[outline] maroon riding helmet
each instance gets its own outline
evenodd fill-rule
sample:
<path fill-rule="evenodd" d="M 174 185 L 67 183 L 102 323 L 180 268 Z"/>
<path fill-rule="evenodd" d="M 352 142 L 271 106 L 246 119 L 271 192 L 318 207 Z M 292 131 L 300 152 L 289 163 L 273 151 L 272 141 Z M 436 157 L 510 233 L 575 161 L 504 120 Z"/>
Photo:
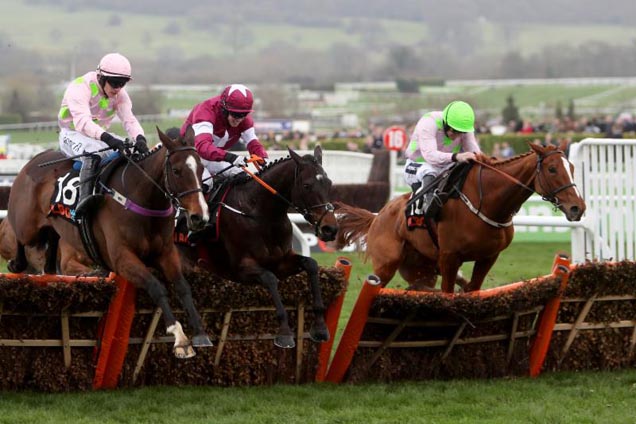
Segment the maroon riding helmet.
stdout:
<path fill-rule="evenodd" d="M 224 89 L 221 95 L 221 105 L 226 111 L 236 113 L 248 113 L 252 112 L 253 100 L 253 94 L 247 87 L 241 84 L 232 84 Z"/>

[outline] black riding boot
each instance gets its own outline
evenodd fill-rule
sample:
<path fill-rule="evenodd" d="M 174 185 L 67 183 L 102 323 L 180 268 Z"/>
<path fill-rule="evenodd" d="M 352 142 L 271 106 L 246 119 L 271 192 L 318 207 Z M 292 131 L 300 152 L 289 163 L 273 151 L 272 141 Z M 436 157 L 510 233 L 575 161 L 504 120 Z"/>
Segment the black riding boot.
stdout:
<path fill-rule="evenodd" d="M 92 204 L 99 200 L 102 196 L 93 196 L 93 192 L 98 169 L 101 159 L 100 155 L 91 155 L 83 159 L 79 176 L 80 180 L 80 184 L 79 188 L 80 194 L 78 205 L 75 210 L 75 218 L 78 219 L 82 218 Z"/>
<path fill-rule="evenodd" d="M 411 205 L 410 216 L 424 216 L 433 199 L 434 194 L 430 192 L 429 184 L 435 179 L 435 175 L 425 175 L 421 182 L 417 182 L 411 185 L 413 192 L 413 196 L 419 196 L 417 200 Z M 422 193 L 423 190 L 426 190 L 426 193 Z"/>
<path fill-rule="evenodd" d="M 429 186 L 436 177 L 436 176 L 428 174 L 424 176 L 421 182 L 421 190 L 427 190 L 420 199 L 421 203 L 420 203 L 422 210 L 422 214 L 430 218 L 434 218 L 439 209 L 438 209 L 433 213 L 431 206 L 435 199 L 435 195 Z"/>

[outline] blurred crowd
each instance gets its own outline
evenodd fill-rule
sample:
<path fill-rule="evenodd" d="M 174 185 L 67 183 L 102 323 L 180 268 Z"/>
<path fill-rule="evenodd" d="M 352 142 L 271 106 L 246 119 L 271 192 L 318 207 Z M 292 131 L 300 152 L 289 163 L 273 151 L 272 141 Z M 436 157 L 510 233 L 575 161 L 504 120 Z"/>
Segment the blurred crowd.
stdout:
<path fill-rule="evenodd" d="M 559 145 L 563 139 L 569 144 L 573 133 L 595 134 L 607 138 L 623 138 L 626 133 L 636 133 L 636 119 L 631 113 L 622 113 L 617 116 L 607 115 L 573 119 L 567 116 L 545 120 L 535 120 L 525 119 L 516 121 L 512 120 L 505 125 L 501 124 L 501 119 L 480 122 L 476 121 L 476 132 L 479 139 L 479 134 L 489 134 L 502 135 L 506 134 L 527 135 L 537 134 L 532 143 L 544 145 Z M 326 140 L 339 139 L 349 140 L 347 144 L 347 150 L 368 153 L 384 149 L 383 138 L 383 133 L 386 127 L 376 124 L 372 124 L 365 128 L 341 129 L 333 132 L 313 133 L 306 133 L 298 131 L 258 133 L 259 138 L 267 143 L 270 150 L 280 150 L 289 147 L 298 150 L 309 150 L 318 142 Z M 509 142 L 503 141 L 494 144 L 489 154 L 498 158 L 508 158 L 517 154 Z M 415 123 L 406 127 L 407 134 L 411 134 Z"/>

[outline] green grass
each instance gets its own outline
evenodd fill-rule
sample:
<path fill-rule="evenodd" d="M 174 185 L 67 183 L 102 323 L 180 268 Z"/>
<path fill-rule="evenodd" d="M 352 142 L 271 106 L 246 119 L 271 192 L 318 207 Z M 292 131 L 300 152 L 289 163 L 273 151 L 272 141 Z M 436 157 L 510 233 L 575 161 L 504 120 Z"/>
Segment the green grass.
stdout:
<path fill-rule="evenodd" d="M 537 379 L 522 378 L 485 381 L 459 380 L 444 382 L 435 381 L 395 384 L 344 385 L 316 384 L 311 385 L 234 388 L 198 387 L 160 387 L 122 390 L 110 392 L 70 394 L 3 393 L 0 399 L 0 423 L 98 423 L 102 424 L 119 423 L 274 423 L 448 423 L 633 423 L 633 412 L 636 405 L 636 370 L 622 372 L 578 373 L 561 373 L 545 375 Z"/>
<path fill-rule="evenodd" d="M 175 423 L 269 423 L 281 421 L 287 423 L 500 423 L 634 423 L 633 412 L 636 408 L 636 370 L 630 369 L 618 372 L 547 373 L 536 379 L 525 378 L 410 382 L 395 384 L 334 385 L 326 383 L 299 386 L 281 385 L 266 387 L 151 387 L 92 393 L 47 394 L 24 392 L 20 393 L 4 392 L 0 394 L 0 424 L 33 423 Z M 502 253 L 487 282 L 490 287 L 549 273 L 555 252 L 569 249 L 565 243 L 517 243 Z M 338 256 L 347 256 L 353 263 L 350 286 L 343 310 L 343 320 L 349 313 L 362 283 L 371 270 L 370 265 L 362 265 L 357 255 L 333 253 L 314 255 L 323 266 L 332 266 Z M 402 284 L 396 280 L 391 286 Z"/>

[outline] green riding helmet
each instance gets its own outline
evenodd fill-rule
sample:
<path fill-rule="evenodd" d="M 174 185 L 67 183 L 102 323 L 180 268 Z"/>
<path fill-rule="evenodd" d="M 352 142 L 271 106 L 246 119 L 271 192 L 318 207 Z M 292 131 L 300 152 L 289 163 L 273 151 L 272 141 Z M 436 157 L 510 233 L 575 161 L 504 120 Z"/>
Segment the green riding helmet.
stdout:
<path fill-rule="evenodd" d="M 475 115 L 473 109 L 468 103 L 461 101 L 453 101 L 444 108 L 443 113 L 443 121 L 454 130 L 461 132 L 474 132 L 474 127 Z"/>

